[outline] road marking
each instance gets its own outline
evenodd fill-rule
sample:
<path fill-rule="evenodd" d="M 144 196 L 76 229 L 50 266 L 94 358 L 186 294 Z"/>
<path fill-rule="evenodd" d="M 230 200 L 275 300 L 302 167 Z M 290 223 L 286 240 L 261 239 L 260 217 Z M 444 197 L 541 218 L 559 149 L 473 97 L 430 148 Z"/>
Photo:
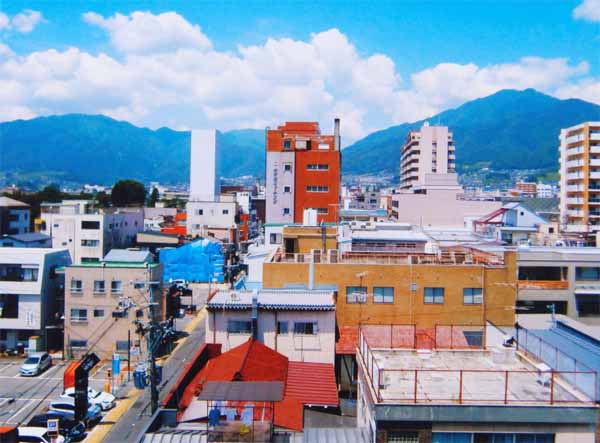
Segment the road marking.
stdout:
<path fill-rule="evenodd" d="M 10 422 L 14 419 L 13 418 L 21 414 L 32 402 L 30 399 L 29 401 L 27 401 L 25 405 L 21 408 L 14 414 L 5 421 Z"/>
<path fill-rule="evenodd" d="M 10 376 L 6 375 L 4 376 L 0 375 L 0 379 L 12 379 L 19 378 L 23 380 L 35 381 L 39 381 L 40 378 L 43 378 L 45 380 L 61 380 L 64 378 L 62 377 L 50 377 L 44 378 L 40 376 L 41 377 L 24 377 L 17 374 L 18 375 Z"/>
<path fill-rule="evenodd" d="M 49 375 L 51 371 L 55 370 L 61 367 L 60 365 L 54 365 L 49 369 L 44 372 L 39 378 L 42 379 L 52 379 L 48 377 L 46 376 Z"/>
<path fill-rule="evenodd" d="M 0 367 L 0 372 L 1 372 L 13 366 L 13 363 L 8 363 L 10 364 L 7 364 L 1 368 Z"/>

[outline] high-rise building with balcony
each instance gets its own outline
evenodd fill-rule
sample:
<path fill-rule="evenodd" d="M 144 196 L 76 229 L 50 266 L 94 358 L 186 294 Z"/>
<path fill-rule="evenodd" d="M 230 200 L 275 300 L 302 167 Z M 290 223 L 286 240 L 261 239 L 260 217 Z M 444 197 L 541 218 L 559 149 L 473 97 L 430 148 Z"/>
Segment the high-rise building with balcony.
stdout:
<path fill-rule="evenodd" d="M 401 149 L 401 162 L 400 175 L 401 179 L 400 190 L 415 191 L 429 187 L 458 187 L 457 176 L 455 172 L 455 149 L 451 133 L 446 126 L 431 126 L 426 122 L 419 131 L 410 131 L 404 144 Z"/>
<path fill-rule="evenodd" d="M 334 135 L 322 135 L 317 122 L 288 122 L 273 130 L 267 130 L 266 139 L 266 223 L 302 223 L 304 209 L 315 209 L 317 213 L 317 222 L 336 222 L 339 217 L 339 204 L 341 160 L 339 126 L 339 119 L 335 119 Z"/>
<path fill-rule="evenodd" d="M 560 217 L 565 230 L 575 232 L 590 232 L 600 230 L 600 122 L 586 122 L 561 130 L 559 138 L 560 142 Z"/>

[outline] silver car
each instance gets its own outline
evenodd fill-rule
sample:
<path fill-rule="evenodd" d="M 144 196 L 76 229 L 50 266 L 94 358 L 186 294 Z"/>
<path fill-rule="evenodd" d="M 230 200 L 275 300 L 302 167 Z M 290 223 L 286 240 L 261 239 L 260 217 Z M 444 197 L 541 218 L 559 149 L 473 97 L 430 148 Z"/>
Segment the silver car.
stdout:
<path fill-rule="evenodd" d="M 20 367 L 19 372 L 21 376 L 34 376 L 38 375 L 44 371 L 52 366 L 52 360 L 49 354 L 45 352 L 38 353 L 31 353 Z"/>

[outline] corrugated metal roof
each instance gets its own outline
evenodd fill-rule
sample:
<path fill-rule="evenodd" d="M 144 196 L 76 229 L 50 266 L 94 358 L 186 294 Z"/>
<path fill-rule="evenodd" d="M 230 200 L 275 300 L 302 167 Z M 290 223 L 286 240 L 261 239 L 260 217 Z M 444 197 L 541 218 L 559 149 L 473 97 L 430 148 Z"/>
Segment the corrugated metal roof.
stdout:
<path fill-rule="evenodd" d="M 170 430 L 162 432 L 160 431 L 145 434 L 142 443 L 203 443 L 207 442 L 206 432 L 202 430 Z"/>
<path fill-rule="evenodd" d="M 149 251 L 136 250 L 118 249 L 111 249 L 104 258 L 103 261 L 108 262 L 133 262 L 138 263 L 151 261 L 151 256 Z"/>
<path fill-rule="evenodd" d="M 275 381 L 236 381 L 232 382 L 208 381 L 203 387 L 198 399 L 203 400 L 240 401 L 280 401 L 283 399 L 284 383 Z"/>
<path fill-rule="evenodd" d="M 4 196 L 0 196 L 0 207 L 21 207 L 26 208 L 30 206 L 28 204 L 11 198 Z"/>
<path fill-rule="evenodd" d="M 46 234 L 31 232 L 29 233 L 19 234 L 7 235 L 3 238 L 8 238 L 16 240 L 25 243 L 32 242 L 36 242 L 49 240 L 52 238 Z"/>
<path fill-rule="evenodd" d="M 368 436 L 368 432 L 366 428 L 353 427 L 351 428 L 305 428 L 303 431 L 303 443 L 312 443 L 316 442 L 323 443 L 363 443 L 371 440 Z"/>
<path fill-rule="evenodd" d="M 304 290 L 300 289 L 296 290 L 288 289 L 277 290 L 269 289 L 264 289 L 256 291 L 220 291 L 215 294 L 207 304 L 207 309 L 251 309 L 253 296 L 256 295 L 258 300 L 258 308 L 265 309 L 283 310 L 287 309 L 302 310 L 335 310 L 335 304 L 333 291 L 327 290 Z"/>

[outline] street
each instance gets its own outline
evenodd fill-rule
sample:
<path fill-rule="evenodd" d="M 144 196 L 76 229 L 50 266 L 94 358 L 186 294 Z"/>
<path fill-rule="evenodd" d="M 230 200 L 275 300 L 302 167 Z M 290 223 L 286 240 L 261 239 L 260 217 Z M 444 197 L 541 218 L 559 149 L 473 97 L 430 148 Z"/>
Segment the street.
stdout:
<path fill-rule="evenodd" d="M 23 377 L 19 375 L 19 368 L 24 359 L 6 359 L 0 361 L 0 426 L 26 424 L 34 415 L 44 412 L 47 408 L 50 402 L 58 398 L 63 391 L 63 373 L 68 364 L 60 360 L 54 362 L 52 367 L 37 377 Z M 105 373 L 99 365 L 93 372 L 94 376 L 89 379 L 89 386 L 98 390 L 102 390 L 106 381 L 104 377 Z"/>

